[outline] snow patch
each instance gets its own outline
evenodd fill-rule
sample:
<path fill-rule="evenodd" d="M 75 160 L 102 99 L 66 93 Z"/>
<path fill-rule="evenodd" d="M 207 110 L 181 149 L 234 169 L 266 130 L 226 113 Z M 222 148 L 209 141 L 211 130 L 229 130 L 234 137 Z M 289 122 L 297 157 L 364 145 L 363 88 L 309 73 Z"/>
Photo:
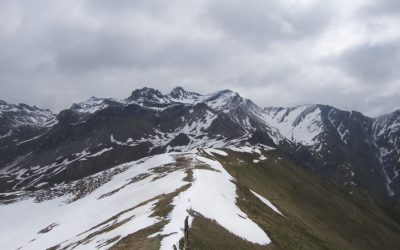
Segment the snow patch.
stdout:
<path fill-rule="evenodd" d="M 252 194 L 253 194 L 265 204 L 269 207 L 274 211 L 279 214 L 283 216 L 283 214 L 267 199 L 255 192 L 251 190 L 250 190 Z"/>
<path fill-rule="evenodd" d="M 220 225 L 232 233 L 253 243 L 264 245 L 271 242 L 267 234 L 252 221 L 248 217 L 236 204 L 237 197 L 235 184 L 231 181 L 235 180 L 229 175 L 218 161 L 213 160 L 200 156 L 194 156 L 195 160 L 206 164 L 217 171 L 198 169 L 193 169 L 193 176 L 194 180 L 189 189 L 179 194 L 173 201 L 174 208 L 169 216 L 170 222 L 163 228 L 162 235 L 168 235 L 161 242 L 161 250 L 172 249 L 173 245 L 177 245 L 179 240 L 183 237 L 183 233 L 181 229 L 184 221 L 190 210 L 198 213 L 205 217 L 215 221 Z M 189 224 L 193 221 L 191 217 Z"/>
<path fill-rule="evenodd" d="M 206 149 L 204 149 L 205 152 L 210 155 L 213 156 L 213 154 L 215 154 L 223 156 L 227 156 L 229 155 L 225 152 L 221 150 L 210 148 Z"/>

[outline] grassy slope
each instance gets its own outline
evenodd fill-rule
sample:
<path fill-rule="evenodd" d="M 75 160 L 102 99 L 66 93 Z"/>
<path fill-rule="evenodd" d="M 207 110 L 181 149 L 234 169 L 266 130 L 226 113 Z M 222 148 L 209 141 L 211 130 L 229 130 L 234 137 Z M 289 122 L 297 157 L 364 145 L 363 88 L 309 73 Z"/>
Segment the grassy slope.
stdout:
<path fill-rule="evenodd" d="M 253 159 L 258 156 L 228 151 L 230 157 L 217 157 L 228 171 L 238 182 L 238 193 L 240 198 L 238 204 L 244 212 L 268 233 L 274 243 L 267 249 L 397 249 L 400 244 L 400 226 L 387 217 L 376 205 L 360 200 L 351 200 L 348 196 L 336 189 L 327 185 L 311 173 L 296 166 L 277 152 L 271 150 L 265 154 L 269 159 L 258 163 L 253 163 Z M 267 198 L 281 210 L 286 217 L 280 216 L 267 207 L 249 192 L 249 188 Z M 201 236 L 197 237 L 196 233 L 203 234 L 196 227 L 204 222 L 195 221 L 193 225 L 192 240 L 193 249 L 205 249 L 201 245 Z M 218 240 L 218 234 L 210 234 L 209 237 Z M 217 249 L 210 245 L 208 249 Z M 201 217 L 196 220 L 203 220 Z M 255 247 L 248 247 L 249 250 Z"/>

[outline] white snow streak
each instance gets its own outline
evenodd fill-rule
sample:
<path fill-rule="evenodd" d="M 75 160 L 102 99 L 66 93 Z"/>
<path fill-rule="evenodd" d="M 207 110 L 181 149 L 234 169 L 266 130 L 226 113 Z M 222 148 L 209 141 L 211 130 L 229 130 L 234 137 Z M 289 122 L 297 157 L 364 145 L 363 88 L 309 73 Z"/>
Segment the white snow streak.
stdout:
<path fill-rule="evenodd" d="M 251 190 L 252 193 L 265 204 L 277 213 L 283 216 L 283 215 L 270 201 L 257 193 Z"/>

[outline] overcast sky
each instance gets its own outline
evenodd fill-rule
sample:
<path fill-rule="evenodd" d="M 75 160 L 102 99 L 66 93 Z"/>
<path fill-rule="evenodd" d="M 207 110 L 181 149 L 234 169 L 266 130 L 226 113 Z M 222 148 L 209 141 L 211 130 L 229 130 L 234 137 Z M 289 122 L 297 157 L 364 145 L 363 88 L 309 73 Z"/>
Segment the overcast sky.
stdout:
<path fill-rule="evenodd" d="M 224 89 L 231 89 L 262 106 L 291 106 L 308 103 L 319 103 L 332 105 L 345 110 L 357 110 L 371 116 L 387 113 L 400 108 L 400 0 L 337 0 L 333 1 L 303 0 L 199 0 L 195 1 L 179 0 L 134 0 L 0 0 L 0 99 L 13 103 L 24 102 L 57 111 L 70 107 L 72 103 L 85 100 L 92 96 L 124 98 L 130 95 L 132 90 L 146 86 L 156 88 L 165 94 L 178 85 L 188 90 L 203 93 Z"/>

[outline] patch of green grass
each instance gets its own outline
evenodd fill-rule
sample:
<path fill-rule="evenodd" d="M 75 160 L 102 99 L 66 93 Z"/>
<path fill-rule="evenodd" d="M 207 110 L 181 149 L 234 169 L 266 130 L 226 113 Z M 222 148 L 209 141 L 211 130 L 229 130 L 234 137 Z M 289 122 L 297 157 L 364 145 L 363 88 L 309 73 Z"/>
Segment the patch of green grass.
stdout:
<path fill-rule="evenodd" d="M 217 157 L 226 169 L 238 182 L 239 207 L 253 220 L 268 233 L 277 248 L 286 249 L 397 249 L 400 244 L 400 226 L 392 220 L 376 205 L 363 199 L 352 198 L 333 186 L 326 183 L 306 169 L 299 167 L 276 151 L 263 152 L 269 159 L 253 164 L 254 155 L 229 151 L 229 157 Z M 262 203 L 247 190 L 253 190 L 271 201 L 286 217 L 282 218 Z"/>
<path fill-rule="evenodd" d="M 147 237 L 152 234 L 162 230 L 163 226 L 166 225 L 162 222 L 158 223 L 129 235 L 118 241 L 115 245 L 110 248 L 116 250 L 133 250 L 131 249 L 140 250 L 154 250 L 159 249 L 160 245 L 161 236 L 157 236 L 150 238 Z"/>
<path fill-rule="evenodd" d="M 248 214 L 249 218 L 259 225 L 270 237 L 276 249 L 294 249 L 298 250 L 303 249 L 328 249 L 326 243 L 311 232 L 311 230 L 304 224 L 299 221 L 297 223 L 293 223 L 286 215 L 283 216 L 277 213 L 267 206 L 251 193 L 248 187 L 240 183 L 237 183 L 237 191 L 238 197 L 237 204 L 244 212 Z"/>
<path fill-rule="evenodd" d="M 258 249 L 275 249 L 273 245 L 264 246 L 250 243 L 235 235 L 231 233 L 221 226 L 214 221 L 206 218 L 198 214 L 195 214 L 189 233 L 189 248 L 193 250 L 207 249 L 208 250 L 219 250 L 224 249 L 235 250 Z"/>

